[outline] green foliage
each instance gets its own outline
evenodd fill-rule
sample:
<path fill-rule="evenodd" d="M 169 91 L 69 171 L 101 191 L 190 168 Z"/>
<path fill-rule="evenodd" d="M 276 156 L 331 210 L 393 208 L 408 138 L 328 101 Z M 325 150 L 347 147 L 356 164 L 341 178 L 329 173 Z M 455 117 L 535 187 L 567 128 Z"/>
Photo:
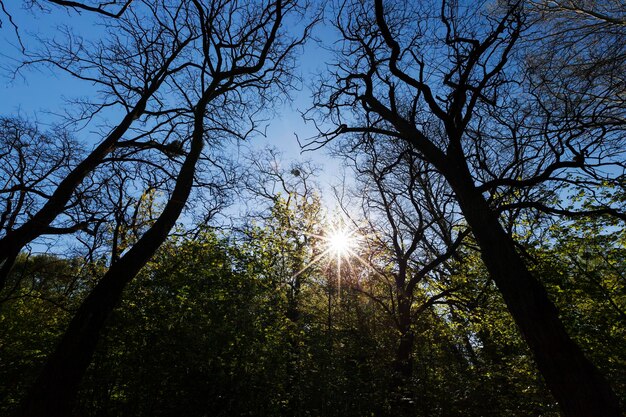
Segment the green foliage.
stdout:
<path fill-rule="evenodd" d="M 4 415 L 17 406 L 21 395 L 36 376 L 41 366 L 70 319 L 72 310 L 92 284 L 79 262 L 45 255 L 33 256 L 20 255 L 8 280 L 8 284 L 1 296 L 0 313 L 0 386 L 0 414 Z"/>
<path fill-rule="evenodd" d="M 154 415 L 158 416 L 195 415 L 272 415 L 279 409 L 284 390 L 281 372 L 287 347 L 282 335 L 286 330 L 285 318 L 277 311 L 273 288 L 238 266 L 243 256 L 228 248 L 208 233 L 198 240 L 169 244 L 129 287 L 124 301 L 112 319 L 81 396 L 85 414 L 104 415 Z"/>
<path fill-rule="evenodd" d="M 538 247 L 532 252 L 536 260 L 536 269 L 546 280 L 547 287 L 560 310 L 563 319 L 570 333 L 601 370 L 606 373 L 617 392 L 626 393 L 626 234 L 623 228 L 617 226 L 613 218 L 600 218 L 590 219 L 582 218 L 575 221 L 566 221 L 553 225 L 550 230 L 550 237 L 542 247 Z"/>
<path fill-rule="evenodd" d="M 318 201 L 293 206 L 293 200 L 277 198 L 271 215 L 263 225 L 251 226 L 235 244 L 206 231 L 194 239 L 171 239 L 131 284 L 111 319 L 82 387 L 77 412 L 85 416 L 424 416 L 435 417 L 558 416 L 557 407 L 540 378 L 528 350 L 476 252 L 467 247 L 459 256 L 444 284 L 458 288 L 454 294 L 420 313 L 414 324 L 413 374 L 402 386 L 399 406 L 394 360 L 399 334 L 392 317 L 372 296 L 385 299 L 389 288 L 364 267 L 343 265 L 341 291 L 337 284 L 336 267 L 325 261 L 304 269 L 323 249 L 314 235 L 324 234 Z M 530 245 L 525 250 L 547 286 L 573 336 L 609 378 L 618 393 L 626 393 L 625 259 L 624 232 L 608 222 L 582 220 L 552 226 L 547 243 Z M 101 266 L 74 260 L 21 256 L 0 312 L 0 375 L 1 415 L 14 409 L 66 325 L 73 310 L 97 280 Z M 433 290 L 427 282 L 417 290 L 416 301 Z"/>

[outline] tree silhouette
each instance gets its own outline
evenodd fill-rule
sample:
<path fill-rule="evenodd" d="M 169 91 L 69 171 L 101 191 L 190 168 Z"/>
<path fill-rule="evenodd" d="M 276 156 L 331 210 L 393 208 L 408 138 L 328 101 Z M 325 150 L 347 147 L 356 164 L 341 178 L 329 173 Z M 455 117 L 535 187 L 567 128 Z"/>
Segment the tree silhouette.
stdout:
<path fill-rule="evenodd" d="M 68 328 L 23 402 L 22 415 L 33 416 L 70 415 L 80 381 L 90 361 L 105 322 L 120 298 L 123 290 L 166 239 L 186 205 L 197 177 L 211 163 L 210 150 L 226 137 L 243 138 L 250 132 L 244 129 L 246 118 L 254 123 L 255 114 L 290 85 L 293 52 L 303 41 L 309 26 L 297 36 L 285 35 L 283 27 L 287 16 L 299 16 L 303 9 L 296 2 L 279 0 L 266 2 L 260 7 L 256 2 L 216 1 L 205 4 L 196 0 L 185 2 L 144 3 L 147 12 L 155 17 L 147 34 L 167 34 L 168 43 L 157 40 L 149 43 L 159 50 L 176 51 L 166 55 L 166 66 L 157 61 L 157 71 L 141 68 L 135 73 L 132 67 L 96 67 L 109 78 L 105 84 L 128 95 L 112 94 L 124 107 L 133 98 L 121 123 L 71 174 L 67 187 L 59 186 L 60 199 L 51 199 L 40 213 L 44 220 L 26 224 L 9 236 L 17 242 L 15 248 L 37 235 L 40 224 L 51 221 L 88 170 L 107 159 L 114 149 L 136 148 L 142 151 L 166 147 L 166 153 L 172 153 L 168 141 L 174 136 L 182 140 L 176 147 L 176 155 L 183 156 L 177 170 L 170 178 L 170 190 L 160 214 L 134 244 L 115 256 L 112 263 L 75 313 Z M 145 113 L 166 119 L 148 132 L 120 141 L 128 127 Z M 155 109 L 148 106 L 148 100 L 167 80 L 167 96 L 155 101 Z M 177 78 L 172 78 L 171 64 L 180 53 L 185 59 L 176 66 Z M 140 89 L 123 82 L 125 77 L 142 82 Z M 137 61 L 151 66 L 152 59 L 143 60 L 142 50 Z M 135 16 L 136 7 L 133 14 L 127 13 L 115 22 L 124 22 L 127 16 Z M 147 159 L 127 157 L 126 161 Z M 57 60 L 45 60 L 57 65 Z"/>
<path fill-rule="evenodd" d="M 429 166 L 446 180 L 453 192 L 459 208 L 480 247 L 482 258 L 529 347 L 547 384 L 566 416 L 620 415 L 618 400 L 604 378 L 568 335 L 539 278 L 530 273 L 517 249 L 515 240 L 501 225 L 500 214 L 515 209 L 532 208 L 555 214 L 566 214 L 571 212 L 550 203 L 559 200 L 558 186 L 593 186 L 607 180 L 606 169 L 619 166 L 623 147 L 617 115 L 623 116 L 623 108 L 595 106 L 591 113 L 583 101 L 573 101 L 578 106 L 566 106 L 560 94 L 549 95 L 535 86 L 523 55 L 526 36 L 530 29 L 524 2 L 462 4 L 448 1 L 413 4 L 377 1 L 344 2 L 337 11 L 336 25 L 343 39 L 332 74 L 324 79 L 316 96 L 315 110 L 340 128 L 331 132 L 324 132 L 314 144 L 321 145 L 341 135 L 353 135 L 367 141 L 400 139 L 408 144 Z M 619 207 L 603 206 L 577 214 L 610 213 L 623 217 Z"/>

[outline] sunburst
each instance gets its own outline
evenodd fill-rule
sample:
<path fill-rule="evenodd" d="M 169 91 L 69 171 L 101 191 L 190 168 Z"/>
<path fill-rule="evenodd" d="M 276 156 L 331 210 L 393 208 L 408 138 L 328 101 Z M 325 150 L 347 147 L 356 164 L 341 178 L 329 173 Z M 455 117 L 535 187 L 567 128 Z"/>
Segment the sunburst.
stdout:
<path fill-rule="evenodd" d="M 358 243 L 354 231 L 350 231 L 346 228 L 342 228 L 331 231 L 327 238 L 325 243 L 329 252 L 339 257 L 346 257 L 352 254 L 356 248 Z"/>
<path fill-rule="evenodd" d="M 356 228 L 352 229 L 340 222 L 340 224 L 328 227 L 323 234 L 311 234 L 307 233 L 307 235 L 321 242 L 322 252 L 316 256 L 301 270 L 294 274 L 294 278 L 319 263 L 326 262 L 330 265 L 334 265 L 336 271 L 338 292 L 341 292 L 341 279 L 342 263 L 345 262 L 352 271 L 351 259 L 355 259 L 359 262 L 363 262 L 358 253 L 359 244 L 362 237 L 358 233 Z"/>

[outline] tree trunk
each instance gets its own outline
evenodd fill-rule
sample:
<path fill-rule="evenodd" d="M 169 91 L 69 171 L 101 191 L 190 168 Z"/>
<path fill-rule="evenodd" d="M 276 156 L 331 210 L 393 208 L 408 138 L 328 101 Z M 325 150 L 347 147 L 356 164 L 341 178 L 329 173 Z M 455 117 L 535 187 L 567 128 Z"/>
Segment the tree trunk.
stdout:
<path fill-rule="evenodd" d="M 414 334 L 411 328 L 411 318 L 410 314 L 411 302 L 410 298 L 403 294 L 399 296 L 398 305 L 398 329 L 400 333 L 400 338 L 393 364 L 394 368 L 394 372 L 391 389 L 392 393 L 392 411 L 394 416 L 411 416 L 415 415 L 415 403 L 412 392 L 410 390 L 410 380 L 413 374 L 413 369 L 412 356 L 414 345 Z"/>
<path fill-rule="evenodd" d="M 111 266 L 79 308 L 53 354 L 48 359 L 42 371 L 23 402 L 20 415 L 24 417 L 66 417 L 71 415 L 80 382 L 90 362 L 106 320 L 120 299 L 124 288 L 148 261 L 167 237 L 183 209 L 191 190 L 196 166 L 203 146 L 202 125 L 203 110 L 196 110 L 196 124 L 194 128 L 191 150 L 185 160 L 176 181 L 175 187 L 162 213 L 154 224 L 120 260 Z M 201 109 L 205 107 L 198 105 Z"/>
<path fill-rule="evenodd" d="M 530 273 L 515 248 L 514 240 L 505 231 L 500 223 L 498 214 L 491 209 L 482 194 L 476 190 L 471 175 L 464 164 L 449 164 L 444 173 L 456 194 L 462 212 L 480 247 L 483 261 L 502 295 L 511 314 L 534 355 L 536 363 L 550 390 L 558 402 L 565 416 L 570 417 L 621 417 L 619 402 L 606 380 L 597 369 L 584 355 L 580 348 L 568 335 L 561 321 L 556 307 L 550 300 L 542 284 Z M 451 168 L 456 165 L 457 169 Z"/>
<path fill-rule="evenodd" d="M 394 367 L 399 381 L 408 381 L 412 376 L 413 370 L 412 355 L 414 344 L 414 335 L 411 329 L 410 304 L 410 300 L 404 297 L 398 303 L 400 340 L 396 351 L 396 355 L 394 363 Z"/>
<path fill-rule="evenodd" d="M 4 289 L 7 283 L 9 275 L 19 255 L 19 251 L 10 251 L 10 250 L 0 256 L 0 261 L 3 261 L 0 270 L 0 293 Z M 2 301 L 0 299 L 0 304 Z"/>

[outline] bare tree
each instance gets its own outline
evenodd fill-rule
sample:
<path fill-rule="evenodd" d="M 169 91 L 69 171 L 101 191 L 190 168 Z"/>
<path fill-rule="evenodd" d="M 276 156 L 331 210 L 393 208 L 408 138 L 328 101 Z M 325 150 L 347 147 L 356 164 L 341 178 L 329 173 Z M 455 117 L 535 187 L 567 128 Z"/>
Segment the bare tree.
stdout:
<path fill-rule="evenodd" d="M 0 191 L 2 198 L 2 211 L 0 215 L 0 229 L 5 234 L 24 221 L 23 219 L 31 216 L 36 208 L 38 199 L 46 198 L 48 191 L 53 188 L 79 154 L 76 143 L 67 135 L 62 132 L 39 132 L 36 127 L 26 121 L 15 118 L 1 118 L 0 123 L 0 140 L 2 151 L 0 155 L 0 170 L 2 174 L 2 187 Z"/>
<path fill-rule="evenodd" d="M 622 165 L 624 147 L 618 120 L 623 120 L 624 107 L 592 108 L 593 125 L 581 123 L 581 110 L 589 110 L 582 101 L 575 107 L 564 107 L 559 95 L 548 98 L 536 89 L 519 51 L 528 29 L 523 2 L 478 2 L 470 4 L 444 1 L 412 3 L 361 0 L 341 3 L 335 23 L 343 38 L 334 72 L 325 79 L 316 98 L 316 110 L 339 127 L 320 136 L 322 144 L 342 134 L 361 136 L 364 141 L 374 134 L 380 140 L 401 140 L 447 182 L 453 192 L 459 208 L 480 247 L 482 258 L 529 347 L 548 386 L 566 416 L 621 416 L 619 402 L 606 380 L 568 335 L 540 280 L 529 271 L 516 248 L 516 242 L 501 225 L 500 214 L 509 210 L 529 207 L 555 214 L 568 214 L 564 209 L 552 206 L 546 197 L 559 198 L 555 190 L 561 185 L 590 185 L 617 178 L 606 172 Z M 618 207 L 604 205 L 593 209 L 569 214 L 610 213 L 624 217 Z"/>
<path fill-rule="evenodd" d="M 0 237 L 1 287 L 16 257 L 25 245 L 40 237 L 67 210 L 84 180 L 119 146 L 124 146 L 122 139 L 134 140 L 161 133 L 164 125 L 171 125 L 171 115 L 161 115 L 164 100 L 157 93 L 174 74 L 181 73 L 190 64 L 179 55 L 200 35 L 184 27 L 167 26 L 168 14 L 177 12 L 156 6 L 152 6 L 142 13 L 129 13 L 114 22 L 110 27 L 111 41 L 101 41 L 90 45 L 80 38 L 68 33 L 66 44 L 53 40 L 46 43 L 43 50 L 32 54 L 24 65 L 42 64 L 64 71 L 80 79 L 93 83 L 101 88 L 101 100 L 83 104 L 88 118 L 94 117 L 97 112 L 113 107 L 121 109 L 121 120 L 104 132 L 102 140 L 85 158 L 73 164 L 72 168 L 40 202 L 39 208 Z M 152 141 L 136 146 L 163 149 L 165 144 Z M 154 106 L 154 115 L 146 115 L 146 109 L 151 110 L 149 104 Z M 130 126 L 142 124 L 143 129 L 133 131 Z M 185 13 L 181 4 L 178 8 L 178 13 Z M 167 139 L 168 135 L 159 135 Z"/>
<path fill-rule="evenodd" d="M 101 331 L 124 289 L 165 240 L 185 207 L 197 176 L 203 169 L 202 160 L 210 161 L 210 150 L 226 137 L 245 137 L 254 127 L 254 115 L 290 86 L 293 63 L 293 52 L 302 42 L 308 30 L 308 24 L 295 38 L 284 33 L 285 20 L 290 16 L 296 18 L 303 12 L 303 7 L 294 1 L 242 2 L 226 0 L 205 3 L 193 0 L 187 2 L 145 3 L 149 11 L 159 10 L 157 28 L 168 28 L 174 35 L 174 50 L 186 60 L 176 66 L 177 77 L 171 78 L 170 62 L 155 73 L 146 71 L 132 75 L 132 68 L 120 73 L 148 79 L 138 93 L 119 82 L 119 73 L 111 72 L 111 86 L 126 89 L 132 97 L 139 96 L 139 102 L 130 106 L 123 125 L 115 129 L 125 131 L 132 122 L 146 112 L 167 118 L 168 132 L 156 135 L 160 142 L 147 135 L 126 139 L 121 147 L 132 146 L 144 150 L 160 149 L 183 156 L 177 173 L 171 177 L 169 194 L 157 218 L 132 246 L 117 254 L 109 268 L 83 302 L 72 319 L 68 328 L 23 402 L 22 416 L 69 416 L 80 381 L 90 361 Z M 120 135 L 113 135 L 98 146 L 98 153 L 92 157 L 100 163 L 120 141 Z M 148 97 L 169 79 L 167 95 L 156 101 L 155 108 L 146 110 Z M 168 141 L 174 132 L 181 140 L 175 148 Z M 153 42 L 170 50 L 170 43 Z M 242 128 L 247 122 L 252 124 L 248 130 Z"/>
<path fill-rule="evenodd" d="M 451 266 L 458 254 L 458 250 L 468 232 L 456 212 L 457 206 L 446 183 L 418 157 L 416 153 L 402 141 L 392 140 L 380 140 L 373 134 L 365 142 L 359 138 L 343 146 L 339 151 L 350 164 L 356 175 L 356 183 L 353 199 L 359 202 L 363 221 L 352 218 L 362 237 L 360 244 L 361 262 L 367 259 L 366 269 L 372 270 L 367 279 L 378 284 L 355 282 L 353 287 L 370 298 L 390 317 L 398 332 L 399 340 L 394 361 L 395 375 L 392 388 L 396 397 L 394 404 L 399 412 L 411 414 L 411 395 L 403 390 L 413 375 L 413 357 L 416 335 L 414 330 L 422 314 L 437 304 L 446 304 L 452 301 L 457 287 L 450 279 L 455 269 Z M 379 288 L 372 292 L 368 287 Z M 350 210 L 344 209 L 349 216 Z"/>
<path fill-rule="evenodd" d="M 11 233 L 34 215 L 41 206 L 41 202 L 46 200 L 82 155 L 79 144 L 64 129 L 54 129 L 48 132 L 40 132 L 35 125 L 19 118 L 1 118 L 0 123 L 0 171 L 3 180 L 0 191 L 1 202 L 0 225 L 0 235 L 6 235 Z M 89 221 L 77 217 L 67 216 L 54 226 L 49 225 L 41 229 L 41 235 L 56 235 L 69 234 L 88 227 Z M 14 259 L 3 264 L 0 270 L 0 290 L 3 286 Z"/>

